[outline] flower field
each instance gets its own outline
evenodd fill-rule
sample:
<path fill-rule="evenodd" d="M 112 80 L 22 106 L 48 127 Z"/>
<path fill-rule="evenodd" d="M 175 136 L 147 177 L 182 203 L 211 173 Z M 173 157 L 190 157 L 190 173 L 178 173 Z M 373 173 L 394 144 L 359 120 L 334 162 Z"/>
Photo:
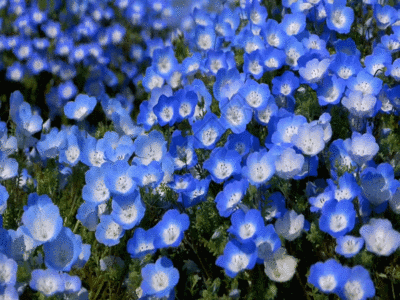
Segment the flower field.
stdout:
<path fill-rule="evenodd" d="M 386 300 L 400 297 L 400 3 L 392 0 L 227 0 L 223 1 L 141 0 L 0 0 L 0 290 L 0 299 L 62 299 L 67 300 L 130 299 L 307 299 Z"/>

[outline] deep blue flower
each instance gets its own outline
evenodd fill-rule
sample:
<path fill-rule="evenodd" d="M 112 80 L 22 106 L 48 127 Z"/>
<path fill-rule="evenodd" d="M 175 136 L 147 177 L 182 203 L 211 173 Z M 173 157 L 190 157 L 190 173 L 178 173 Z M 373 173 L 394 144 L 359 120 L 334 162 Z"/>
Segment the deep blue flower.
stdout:
<path fill-rule="evenodd" d="M 371 278 L 368 271 L 362 266 L 356 266 L 352 268 L 345 267 L 342 275 L 345 279 L 343 285 L 339 291 L 338 295 L 343 299 L 349 300 L 353 299 L 366 300 L 367 298 L 371 298 L 375 296 L 375 290 L 374 283 Z"/>
<path fill-rule="evenodd" d="M 360 238 L 349 235 L 345 235 L 340 237 L 336 239 L 337 245 L 335 249 L 335 252 L 342 255 L 347 258 L 349 258 L 355 256 L 361 249 L 364 245 L 364 241 L 363 238 Z"/>
<path fill-rule="evenodd" d="M 229 181 L 225 183 L 222 191 L 218 193 L 215 199 L 216 204 L 219 214 L 223 217 L 229 217 L 234 211 L 238 209 L 238 205 L 241 201 L 246 193 L 249 184 L 246 179 L 241 179 L 240 181 L 234 180 Z"/>
<path fill-rule="evenodd" d="M 348 200 L 343 200 L 339 202 L 335 200 L 331 200 L 325 203 L 322 208 L 322 214 L 319 221 L 319 226 L 322 231 L 328 233 L 332 236 L 336 238 L 344 235 L 349 232 L 354 228 L 355 222 L 356 212 L 354 206 L 352 202 Z"/>
<path fill-rule="evenodd" d="M 97 225 L 95 235 L 97 241 L 109 247 L 116 245 L 120 242 L 120 237 L 121 239 L 124 234 L 125 230 L 122 227 L 122 226 L 115 222 L 111 215 L 101 215 L 100 218 L 100 223 Z"/>
<path fill-rule="evenodd" d="M 117 222 L 123 229 L 128 230 L 139 224 L 143 217 L 145 212 L 145 206 L 141 199 L 139 191 L 136 190 L 135 192 L 129 195 L 125 196 L 117 196 L 113 197 L 112 204 L 112 211 L 111 216 L 115 222 Z"/>
<path fill-rule="evenodd" d="M 146 231 L 141 228 L 136 228 L 132 238 L 128 240 L 127 245 L 127 250 L 129 254 L 130 254 L 132 258 L 141 258 L 148 254 L 153 254 L 157 251 L 154 245 L 154 241 L 157 236 L 156 232 L 154 228 L 152 228 Z"/>
<path fill-rule="evenodd" d="M 333 259 L 329 259 L 323 263 L 321 262 L 312 265 L 310 269 L 310 274 L 307 281 L 326 294 L 330 294 L 333 293 L 338 294 L 339 290 L 343 288 L 346 278 L 342 276 L 345 269 L 340 263 Z"/>

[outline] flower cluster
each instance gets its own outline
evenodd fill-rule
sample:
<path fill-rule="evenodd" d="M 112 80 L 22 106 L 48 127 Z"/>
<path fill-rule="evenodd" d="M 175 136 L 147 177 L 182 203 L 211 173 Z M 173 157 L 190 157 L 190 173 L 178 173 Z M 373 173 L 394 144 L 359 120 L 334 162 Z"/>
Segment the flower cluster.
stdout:
<path fill-rule="evenodd" d="M 400 6 L 383 5 L 380 1 L 282 1 L 282 7 L 272 9 L 260 1 L 220 1 L 130 0 L 104 1 L 56 0 L 45 10 L 35 1 L 0 2 L 0 9 L 13 17 L 1 26 L 0 43 L 6 86 L 1 104 L 9 110 L 7 122 L 0 121 L 0 214 L 1 218 L 0 269 L 0 298 L 15 299 L 30 289 L 48 296 L 89 298 L 89 294 L 79 276 L 68 274 L 83 269 L 89 260 L 97 260 L 103 273 L 113 263 L 119 271 L 127 271 L 124 261 L 118 256 L 102 255 L 122 248 L 127 259 L 131 259 L 130 274 L 141 284 L 131 283 L 140 299 L 173 299 L 186 284 L 179 281 L 183 274 L 190 274 L 191 298 L 217 293 L 216 282 L 211 289 L 209 270 L 224 269 L 224 282 L 238 294 L 236 277 L 250 284 L 260 267 L 270 281 L 288 282 L 304 264 L 299 264 L 300 254 L 293 252 L 308 243 L 323 251 L 310 259 L 308 282 L 324 294 L 334 293 L 343 299 L 366 299 L 376 295 L 371 265 L 342 266 L 337 259 L 359 256 L 357 262 L 366 262 L 362 255 L 391 256 L 400 248 L 400 227 L 389 218 L 400 212 L 399 139 L 400 21 Z M 57 189 L 43 188 L 45 176 L 50 176 Z M 189 253 L 197 257 L 186 261 L 182 270 L 173 267 L 184 265 L 180 256 Z M 63 193 L 67 186 L 78 193 L 70 198 Z M 195 292 L 199 280 L 207 290 Z M 203 255 L 197 250 L 201 247 L 210 251 Z M 23 268 L 29 276 L 18 276 Z M 203 261 L 216 263 L 206 267 Z M 329 246 L 320 241 L 325 237 Z"/>

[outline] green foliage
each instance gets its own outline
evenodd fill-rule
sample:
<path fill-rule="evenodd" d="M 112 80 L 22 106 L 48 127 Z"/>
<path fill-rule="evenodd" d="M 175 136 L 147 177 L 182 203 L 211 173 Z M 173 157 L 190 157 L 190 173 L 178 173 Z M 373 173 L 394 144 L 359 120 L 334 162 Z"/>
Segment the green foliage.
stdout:
<path fill-rule="evenodd" d="M 318 99 L 316 93 L 312 88 L 307 85 L 302 85 L 300 86 L 306 90 L 302 92 L 297 91 L 295 95 L 296 102 L 295 111 L 295 115 L 302 115 L 306 117 L 309 123 L 310 122 L 317 119 L 321 114 L 321 108 L 318 102 Z"/>

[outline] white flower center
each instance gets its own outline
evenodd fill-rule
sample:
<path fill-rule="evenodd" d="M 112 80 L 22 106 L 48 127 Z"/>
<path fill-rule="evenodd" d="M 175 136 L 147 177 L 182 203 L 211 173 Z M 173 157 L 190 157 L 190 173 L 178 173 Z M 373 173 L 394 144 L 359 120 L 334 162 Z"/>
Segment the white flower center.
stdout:
<path fill-rule="evenodd" d="M 337 232 L 341 231 L 347 227 L 348 223 L 348 221 L 345 215 L 341 214 L 335 214 L 337 215 L 333 215 L 330 220 L 330 228 L 333 232 Z"/>
<path fill-rule="evenodd" d="M 152 276 L 152 285 L 153 289 L 157 292 L 161 291 L 167 288 L 169 284 L 169 278 L 164 272 L 160 271 L 157 272 L 157 273 Z"/>
<path fill-rule="evenodd" d="M 246 223 L 241 226 L 239 230 L 239 234 L 242 239 L 246 239 L 251 238 L 254 234 L 256 230 L 255 226 L 254 225 L 250 223 Z"/>
<path fill-rule="evenodd" d="M 327 275 L 325 276 L 321 276 L 319 279 L 319 284 L 322 290 L 326 292 L 330 292 L 330 291 L 334 290 L 337 285 L 337 282 L 334 276 L 332 275 Z"/>
<path fill-rule="evenodd" d="M 248 266 L 249 262 L 249 258 L 244 254 L 236 254 L 232 256 L 231 261 L 228 266 L 229 269 L 233 272 L 237 273 L 244 269 Z"/>
<path fill-rule="evenodd" d="M 180 233 L 180 229 L 174 224 L 170 224 L 168 228 L 164 230 L 162 234 L 163 240 L 167 245 L 173 244 L 179 237 Z"/>

